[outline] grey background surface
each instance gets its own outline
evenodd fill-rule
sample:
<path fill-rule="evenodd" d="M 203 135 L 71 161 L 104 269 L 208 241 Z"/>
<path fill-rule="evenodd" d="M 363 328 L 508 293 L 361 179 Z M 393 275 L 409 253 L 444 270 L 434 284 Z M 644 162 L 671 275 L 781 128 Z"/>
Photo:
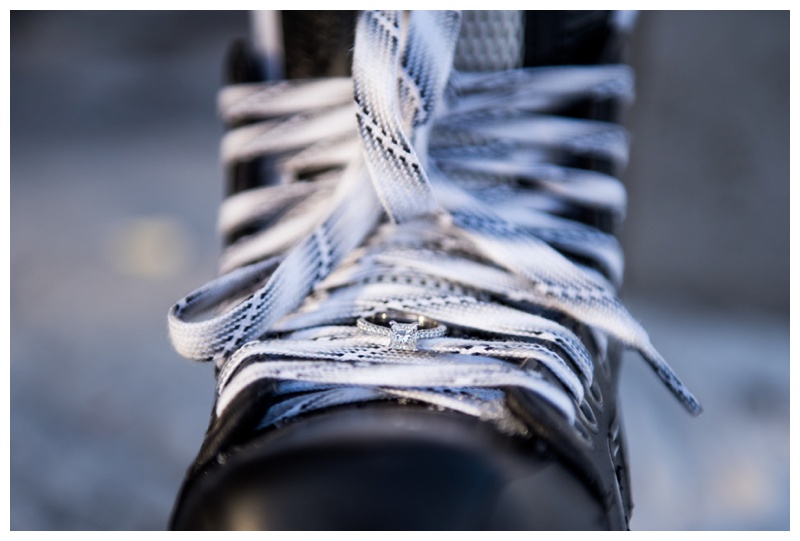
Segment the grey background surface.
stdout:
<path fill-rule="evenodd" d="M 224 50 L 230 39 L 247 35 L 247 13 L 40 12 L 11 15 L 11 345 L 10 508 L 12 529 L 163 529 L 182 475 L 199 446 L 211 406 L 212 370 L 180 359 L 167 342 L 165 315 L 171 303 L 213 276 L 218 246 L 214 220 L 222 191 L 216 154 L 220 129 L 213 111 Z M 660 349 L 704 403 L 706 412 L 697 420 L 687 417 L 634 354 L 626 358 L 622 389 L 635 498 L 633 529 L 789 529 L 789 17 L 787 12 L 643 12 L 632 45 L 632 61 L 638 72 L 638 98 L 628 122 L 633 135 L 632 160 L 625 178 L 629 186 L 629 217 L 623 236 L 629 266 L 624 297 Z"/>

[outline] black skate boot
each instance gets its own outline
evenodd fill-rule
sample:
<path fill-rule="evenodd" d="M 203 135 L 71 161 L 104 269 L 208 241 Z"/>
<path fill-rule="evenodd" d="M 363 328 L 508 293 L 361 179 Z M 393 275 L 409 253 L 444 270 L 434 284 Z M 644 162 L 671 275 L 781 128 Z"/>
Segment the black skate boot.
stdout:
<path fill-rule="evenodd" d="M 627 529 L 631 510 L 630 486 L 616 395 L 621 351 L 636 348 L 693 415 L 701 410 L 616 297 L 622 278 L 622 253 L 614 236 L 625 212 L 625 190 L 617 179 L 627 158 L 627 135 L 617 123 L 620 107 L 632 97 L 632 72 L 620 62 L 629 16 L 610 12 L 289 12 L 256 15 L 269 32 L 233 47 L 219 109 L 230 129 L 221 146 L 230 191 L 219 215 L 225 243 L 219 278 L 182 299 L 170 312 L 170 330 L 176 349 L 185 357 L 217 364 L 217 398 L 205 441 L 180 490 L 170 529 L 379 530 L 530 530 Z"/>

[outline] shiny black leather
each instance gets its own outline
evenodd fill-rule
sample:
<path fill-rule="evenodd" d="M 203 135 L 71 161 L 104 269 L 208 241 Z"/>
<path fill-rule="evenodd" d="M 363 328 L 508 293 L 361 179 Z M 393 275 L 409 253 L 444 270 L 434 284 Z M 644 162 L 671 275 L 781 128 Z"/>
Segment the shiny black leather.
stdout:
<path fill-rule="evenodd" d="M 411 407 L 386 406 L 339 410 L 309 418 L 265 434 L 242 447 L 227 451 L 223 463 L 198 476 L 172 521 L 175 529 L 249 530 L 577 530 L 612 528 L 612 519 L 600 500 L 588 490 L 582 481 L 539 440 L 505 437 L 487 424 L 466 416 Z"/>

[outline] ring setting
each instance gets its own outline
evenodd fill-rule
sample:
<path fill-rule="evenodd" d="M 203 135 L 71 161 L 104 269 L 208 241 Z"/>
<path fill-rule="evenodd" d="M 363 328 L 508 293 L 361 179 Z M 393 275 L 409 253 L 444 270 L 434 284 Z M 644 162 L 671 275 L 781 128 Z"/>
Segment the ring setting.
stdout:
<path fill-rule="evenodd" d="M 389 349 L 412 351 L 417 350 L 417 341 L 421 339 L 441 337 L 446 333 L 447 327 L 430 318 L 403 312 L 385 312 L 366 318 L 358 318 L 357 323 L 358 328 L 369 334 L 390 337 Z"/>

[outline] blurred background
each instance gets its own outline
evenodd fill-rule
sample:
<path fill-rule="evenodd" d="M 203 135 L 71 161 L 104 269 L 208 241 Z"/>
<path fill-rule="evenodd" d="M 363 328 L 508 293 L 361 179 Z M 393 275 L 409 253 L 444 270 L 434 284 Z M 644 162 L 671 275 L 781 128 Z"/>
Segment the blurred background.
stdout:
<path fill-rule="evenodd" d="M 223 186 L 216 151 L 221 130 L 214 112 L 224 50 L 231 39 L 248 35 L 247 12 L 11 12 L 11 214 L 10 517 L 13 530 L 163 530 L 184 471 L 198 450 L 211 408 L 213 369 L 183 360 L 169 347 L 165 315 L 171 303 L 214 276 L 219 243 L 214 224 Z M 632 529 L 789 529 L 789 12 L 643 12 L 633 39 L 631 60 L 638 72 L 638 98 L 626 121 L 633 133 L 632 160 L 625 179 L 629 187 L 629 214 L 623 236 L 628 266 L 624 299 L 664 355 L 703 402 L 706 412 L 696 420 L 687 416 L 635 354 L 626 356 L 621 390 L 635 498 Z"/>

